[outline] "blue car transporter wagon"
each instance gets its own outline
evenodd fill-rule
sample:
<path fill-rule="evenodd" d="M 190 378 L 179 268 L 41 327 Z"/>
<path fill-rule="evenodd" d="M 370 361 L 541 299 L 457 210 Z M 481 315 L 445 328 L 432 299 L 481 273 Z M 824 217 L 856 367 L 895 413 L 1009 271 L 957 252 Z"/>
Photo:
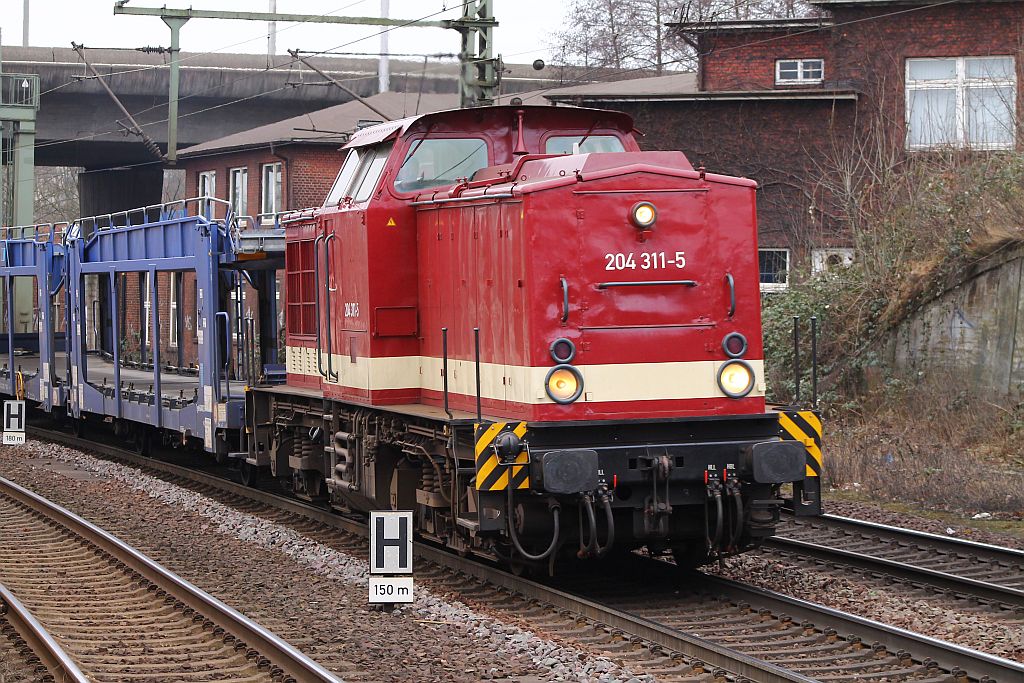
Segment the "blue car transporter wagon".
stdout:
<path fill-rule="evenodd" d="M 194 445 L 222 457 L 240 449 L 246 389 L 257 382 L 283 381 L 283 367 L 277 363 L 277 270 L 284 266 L 284 233 L 275 216 L 253 218 L 234 215 L 226 201 L 203 197 L 82 219 L 56 227 L 4 229 L 4 262 L 0 276 L 7 315 L 6 362 L 0 372 L 0 392 L 32 401 L 50 413 L 64 406 L 77 431 L 90 418 L 112 423 L 116 434 L 145 447 L 154 434 L 163 434 L 177 445 Z M 24 293 L 33 287 L 23 279 L 31 275 L 37 282 L 35 304 L 26 304 Z M 167 329 L 172 330 L 176 348 L 164 348 Z M 184 363 L 182 349 L 187 346 L 195 356 Z M 195 299 L 185 303 L 185 282 Z"/>

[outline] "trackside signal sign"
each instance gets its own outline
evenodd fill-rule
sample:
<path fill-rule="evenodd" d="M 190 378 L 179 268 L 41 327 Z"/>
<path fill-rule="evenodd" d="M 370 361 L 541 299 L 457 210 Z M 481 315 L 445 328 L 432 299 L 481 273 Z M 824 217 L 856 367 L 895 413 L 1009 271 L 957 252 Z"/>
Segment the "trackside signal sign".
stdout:
<path fill-rule="evenodd" d="M 412 548 L 413 526 L 413 511 L 371 511 L 370 516 L 370 562 L 369 603 L 411 603 L 413 599 L 413 559 Z M 388 576 L 398 574 L 409 576 Z"/>
<path fill-rule="evenodd" d="M 2 443 L 5 445 L 21 445 L 25 443 L 26 408 L 24 400 L 9 400 L 4 402 L 3 419 L 3 432 Z"/>

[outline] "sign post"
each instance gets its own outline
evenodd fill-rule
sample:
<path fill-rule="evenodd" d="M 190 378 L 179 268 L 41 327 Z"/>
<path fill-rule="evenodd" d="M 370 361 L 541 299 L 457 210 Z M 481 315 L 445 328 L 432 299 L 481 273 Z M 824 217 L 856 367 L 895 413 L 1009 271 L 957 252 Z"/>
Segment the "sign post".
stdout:
<path fill-rule="evenodd" d="M 23 445 L 25 442 L 26 409 L 24 400 L 8 400 L 4 402 L 3 419 L 3 434 L 2 441 L 3 445 Z"/>
<path fill-rule="evenodd" d="M 376 604 L 413 603 L 413 557 L 412 553 L 413 519 L 413 511 L 371 511 L 370 516 L 370 560 L 369 603 Z"/>

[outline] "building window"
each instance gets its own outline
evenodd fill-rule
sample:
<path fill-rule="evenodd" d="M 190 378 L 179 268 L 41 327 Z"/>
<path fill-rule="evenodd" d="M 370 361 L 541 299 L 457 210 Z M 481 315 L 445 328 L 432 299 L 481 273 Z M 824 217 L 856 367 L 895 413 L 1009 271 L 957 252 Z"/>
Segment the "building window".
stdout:
<path fill-rule="evenodd" d="M 794 84 L 821 83 L 823 79 L 824 60 L 820 59 L 788 59 L 776 61 L 776 84 Z"/>
<path fill-rule="evenodd" d="M 854 252 L 852 248 L 819 248 L 811 250 L 812 266 L 812 274 L 817 274 L 829 272 L 833 272 L 839 269 L 852 265 L 854 256 Z"/>
<path fill-rule="evenodd" d="M 262 166 L 261 191 L 261 216 L 266 217 L 272 220 L 274 215 L 282 210 L 282 163 L 266 164 Z"/>
<path fill-rule="evenodd" d="M 783 291 L 788 287 L 789 265 L 790 254 L 788 249 L 758 249 L 761 292 Z"/>
<path fill-rule="evenodd" d="M 216 198 L 216 172 L 212 170 L 198 173 L 198 197 Z M 207 201 L 202 201 L 200 207 L 203 214 L 212 217 L 211 202 Z"/>
<path fill-rule="evenodd" d="M 986 149 L 1009 149 L 1015 146 L 1016 75 L 1014 58 L 1010 56 L 906 59 L 906 116 L 908 149 L 924 149 L 936 147 L 948 147 Z"/>
<path fill-rule="evenodd" d="M 247 168 L 235 168 L 230 170 L 230 175 L 229 202 L 233 212 L 236 216 L 243 215 L 247 215 L 247 181 L 248 173 Z"/>
<path fill-rule="evenodd" d="M 179 338 L 180 332 L 178 322 L 178 304 L 180 291 L 182 284 L 182 273 L 178 272 L 172 272 L 170 277 L 169 300 L 169 346 L 173 348 L 177 348 L 179 344 Z"/>

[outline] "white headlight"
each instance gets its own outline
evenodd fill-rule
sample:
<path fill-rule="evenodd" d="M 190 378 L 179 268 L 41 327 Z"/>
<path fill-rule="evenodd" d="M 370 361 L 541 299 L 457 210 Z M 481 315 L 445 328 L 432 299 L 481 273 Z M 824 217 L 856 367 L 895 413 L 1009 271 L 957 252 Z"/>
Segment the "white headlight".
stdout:
<path fill-rule="evenodd" d="M 722 365 L 718 372 L 718 383 L 722 391 L 731 398 L 741 398 L 750 393 L 754 387 L 755 379 L 753 370 L 749 364 L 741 360 L 733 360 Z"/>

